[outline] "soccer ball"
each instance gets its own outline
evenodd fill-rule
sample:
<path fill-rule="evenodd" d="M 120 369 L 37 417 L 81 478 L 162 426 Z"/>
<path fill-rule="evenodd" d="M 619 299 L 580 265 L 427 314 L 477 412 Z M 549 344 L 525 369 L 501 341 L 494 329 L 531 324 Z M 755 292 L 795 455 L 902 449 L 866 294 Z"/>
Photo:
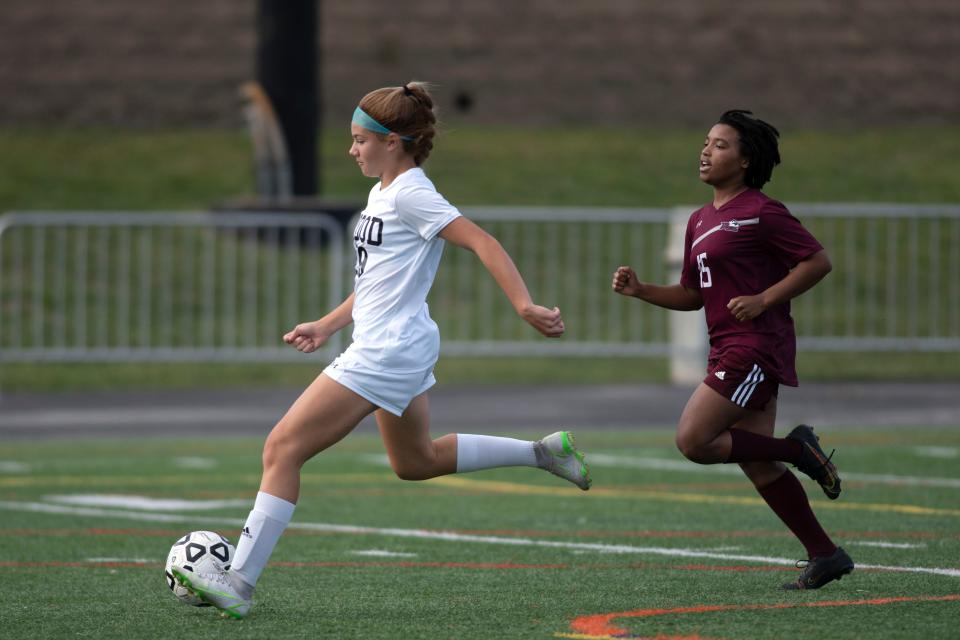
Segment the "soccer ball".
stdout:
<path fill-rule="evenodd" d="M 173 544 L 169 552 L 165 568 L 165 576 L 168 587 L 182 603 L 194 606 L 209 606 L 203 600 L 193 595 L 177 581 L 172 572 L 173 567 L 184 573 L 216 573 L 230 569 L 235 549 L 228 539 L 217 533 L 209 531 L 194 531 L 187 534 Z"/>

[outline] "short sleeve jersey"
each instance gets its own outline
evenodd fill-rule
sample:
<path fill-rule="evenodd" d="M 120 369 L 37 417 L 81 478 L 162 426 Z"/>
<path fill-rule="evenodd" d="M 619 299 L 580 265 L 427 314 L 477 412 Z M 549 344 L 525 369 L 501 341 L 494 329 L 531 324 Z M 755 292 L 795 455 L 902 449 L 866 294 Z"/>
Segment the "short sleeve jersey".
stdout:
<path fill-rule="evenodd" d="M 784 278 L 797 263 L 808 258 L 824 248 L 782 204 L 768 197 L 761 190 L 749 189 L 717 209 L 710 203 L 694 212 L 688 221 L 681 283 L 685 288 L 699 290 L 702 296 L 711 346 L 710 359 L 721 357 L 726 349 L 733 347 L 750 349 L 763 369 L 783 384 L 794 386 L 798 385 L 795 368 L 796 339 L 789 302 L 772 307 L 750 321 L 738 322 L 726 306 L 730 300 L 738 296 L 758 294 Z"/>
<path fill-rule="evenodd" d="M 426 299 L 435 277 L 442 255 L 444 242 L 438 235 L 442 229 L 461 214 L 435 188 L 421 168 L 417 167 L 403 172 L 384 190 L 378 182 L 371 190 L 366 207 L 361 213 L 354 231 L 354 242 L 356 253 L 353 317 L 354 324 L 353 339 L 356 352 L 363 355 L 371 366 L 377 366 L 385 352 L 398 349 L 415 350 L 418 344 L 429 344 L 438 331 L 435 323 L 430 319 Z"/>

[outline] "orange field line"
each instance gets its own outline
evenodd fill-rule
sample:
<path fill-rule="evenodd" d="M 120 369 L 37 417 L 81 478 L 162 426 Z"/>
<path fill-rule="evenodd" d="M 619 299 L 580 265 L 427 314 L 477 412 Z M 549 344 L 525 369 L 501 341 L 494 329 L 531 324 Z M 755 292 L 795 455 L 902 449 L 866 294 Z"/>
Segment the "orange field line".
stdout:
<path fill-rule="evenodd" d="M 705 605 L 667 609 L 657 608 L 605 614 L 588 615 L 575 618 L 571 624 L 571 628 L 577 635 L 556 634 L 560 637 L 569 637 L 608 638 L 614 636 L 619 638 L 640 637 L 629 635 L 630 631 L 610 624 L 614 620 L 620 618 L 647 618 L 657 616 L 695 614 L 718 612 L 786 609 L 805 607 L 878 606 L 911 602 L 929 602 L 960 601 L 960 594 L 943 596 L 892 597 L 854 600 L 843 600 L 797 603 L 750 604 L 742 605 Z"/>

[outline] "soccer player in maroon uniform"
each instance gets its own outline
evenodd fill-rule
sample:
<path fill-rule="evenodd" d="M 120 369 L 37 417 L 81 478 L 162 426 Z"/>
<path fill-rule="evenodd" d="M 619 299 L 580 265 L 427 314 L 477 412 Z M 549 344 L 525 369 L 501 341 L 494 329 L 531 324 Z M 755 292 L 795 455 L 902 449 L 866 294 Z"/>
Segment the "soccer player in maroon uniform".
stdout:
<path fill-rule="evenodd" d="M 620 266 L 613 276 L 613 291 L 673 310 L 705 310 L 711 346 L 706 377 L 690 397 L 677 425 L 676 444 L 685 457 L 700 464 L 738 463 L 764 500 L 804 545 L 809 559 L 798 580 L 784 585 L 783 589 L 816 589 L 854 570 L 850 555 L 832 542 L 815 517 L 802 485 L 783 463 L 790 463 L 818 482 L 829 499 L 836 499 L 841 492 L 840 477 L 809 426 L 799 425 L 784 438 L 774 438 L 778 385 L 798 386 L 795 370 L 795 336 L 789 301 L 815 285 L 832 269 L 824 248 L 783 205 L 760 191 L 780 161 L 777 129 L 744 110 L 726 111 L 709 132 L 700 155 L 700 180 L 713 187 L 713 201 L 691 214 L 686 231 L 684 261 L 680 284 L 661 286 L 641 282 L 631 267 Z"/>

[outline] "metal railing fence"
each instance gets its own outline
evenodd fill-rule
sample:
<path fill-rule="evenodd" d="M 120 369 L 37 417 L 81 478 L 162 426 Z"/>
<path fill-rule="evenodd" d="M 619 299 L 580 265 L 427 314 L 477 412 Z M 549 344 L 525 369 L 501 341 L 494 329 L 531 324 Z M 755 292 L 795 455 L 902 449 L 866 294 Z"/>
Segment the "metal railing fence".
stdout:
<path fill-rule="evenodd" d="M 448 246 L 430 298 L 431 312 L 440 327 L 444 354 L 471 355 L 665 356 L 670 350 L 668 311 L 648 305 L 630 304 L 631 300 L 612 294 L 610 284 L 613 269 L 629 260 L 651 280 L 666 281 L 670 275 L 663 253 L 668 242 L 671 213 L 668 209 L 605 209 L 505 208 L 465 208 L 462 212 L 494 235 L 514 259 L 535 301 L 548 307 L 558 306 L 563 313 L 567 330 L 562 340 L 545 340 L 518 317 L 509 302 L 474 254 Z"/>
<path fill-rule="evenodd" d="M 682 254 L 682 233 L 693 206 L 664 209 L 580 209 L 478 208 L 463 212 L 495 234 L 515 258 L 537 300 L 561 307 L 567 320 L 568 336 L 559 344 L 545 343 L 513 319 L 503 296 L 493 291 L 490 278 L 477 280 L 471 273 L 480 267 L 474 258 L 453 250 L 445 256 L 432 298 L 435 312 L 445 336 L 444 350 L 449 353 L 566 353 L 572 355 L 660 355 L 677 352 L 677 343 L 687 343 L 683 336 L 671 335 L 671 313 L 611 294 L 610 283 L 613 270 L 620 264 L 631 264 L 643 280 L 660 283 L 677 282 L 677 256 Z M 831 275 L 791 303 L 800 347 L 812 351 L 960 351 L 960 205 L 925 205 L 860 203 L 844 204 L 796 203 L 787 206 L 826 247 L 835 267 Z M 473 299 L 483 300 L 472 317 L 463 317 Z M 684 325 L 702 328 L 703 322 Z"/>
<path fill-rule="evenodd" d="M 857 203 L 853 204 L 797 204 L 790 208 L 818 238 L 832 257 L 834 270 L 823 282 L 794 301 L 792 311 L 796 324 L 799 345 L 805 349 L 819 351 L 960 351 L 960 205 L 914 205 Z"/>
<path fill-rule="evenodd" d="M 0 218 L 0 358 L 7 361 L 126 361 L 289 360 L 299 355 L 278 340 L 293 325 L 341 301 L 344 263 L 341 225 L 330 216 L 296 214 L 122 213 L 30 213 L 10 213 Z M 332 354 L 340 349 L 337 342 L 326 348 Z"/>
<path fill-rule="evenodd" d="M 0 361 L 289 361 L 303 356 L 282 344 L 279 337 L 296 323 L 319 316 L 336 306 L 352 288 L 353 241 L 335 218 L 319 214 L 243 213 L 27 213 L 0 216 Z M 476 256 L 448 246 L 429 303 L 441 330 L 444 355 L 497 355 L 641 356 L 696 355 L 676 346 L 686 339 L 667 311 L 610 293 L 610 278 L 617 265 L 630 263 L 645 280 L 663 283 L 677 281 L 668 250 L 693 207 L 650 209 L 528 208 L 464 208 L 464 213 L 494 234 L 514 258 L 536 301 L 562 308 L 568 331 L 562 340 L 545 340 L 520 320 Z M 791 209 L 828 249 L 834 264 L 833 274 L 792 303 L 800 346 L 811 351 L 960 351 L 960 205 L 790 204 Z M 349 329 L 325 347 L 324 356 L 333 357 L 349 341 Z M 695 335 L 703 320 L 687 324 L 682 333 Z"/>

